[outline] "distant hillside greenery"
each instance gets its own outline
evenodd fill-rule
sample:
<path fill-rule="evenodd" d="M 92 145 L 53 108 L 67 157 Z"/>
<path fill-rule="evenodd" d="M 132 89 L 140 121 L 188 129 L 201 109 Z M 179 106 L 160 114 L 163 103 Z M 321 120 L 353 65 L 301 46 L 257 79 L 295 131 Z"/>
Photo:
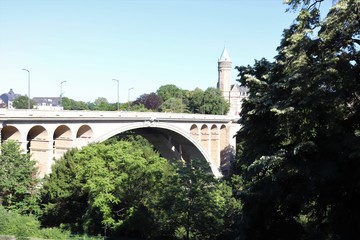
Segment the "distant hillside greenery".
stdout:
<path fill-rule="evenodd" d="M 134 101 L 122 103 L 119 103 L 119 110 L 124 111 L 140 111 L 144 112 L 148 111 L 161 112 L 190 113 L 197 113 L 221 115 L 226 114 L 229 110 L 229 104 L 222 96 L 220 91 L 216 88 L 209 88 L 204 91 L 198 88 L 192 91 L 183 90 L 174 85 L 170 84 L 159 87 L 156 93 L 145 93 L 141 95 Z M 93 102 L 86 103 L 82 101 L 76 101 L 63 96 L 62 103 L 65 110 L 85 110 L 108 111 L 116 111 L 118 108 L 118 103 L 109 103 L 107 99 L 103 97 L 98 98 Z"/>

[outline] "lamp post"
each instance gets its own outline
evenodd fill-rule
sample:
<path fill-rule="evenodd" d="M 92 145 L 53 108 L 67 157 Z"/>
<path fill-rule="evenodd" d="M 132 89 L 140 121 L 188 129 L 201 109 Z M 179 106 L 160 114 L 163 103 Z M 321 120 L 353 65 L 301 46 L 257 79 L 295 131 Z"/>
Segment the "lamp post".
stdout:
<path fill-rule="evenodd" d="M 128 112 L 130 109 L 130 91 L 135 88 L 132 87 L 128 89 Z"/>
<path fill-rule="evenodd" d="M 67 80 L 63 81 L 62 81 L 60 85 L 60 107 L 62 107 L 62 94 L 63 96 L 62 88 L 62 84 L 68 81 L 65 81 Z"/>
<path fill-rule="evenodd" d="M 119 111 L 119 80 L 115 79 L 111 79 L 117 82 L 117 111 Z"/>
<path fill-rule="evenodd" d="M 28 72 L 28 109 L 30 109 L 30 71 L 27 69 L 21 69 Z"/>

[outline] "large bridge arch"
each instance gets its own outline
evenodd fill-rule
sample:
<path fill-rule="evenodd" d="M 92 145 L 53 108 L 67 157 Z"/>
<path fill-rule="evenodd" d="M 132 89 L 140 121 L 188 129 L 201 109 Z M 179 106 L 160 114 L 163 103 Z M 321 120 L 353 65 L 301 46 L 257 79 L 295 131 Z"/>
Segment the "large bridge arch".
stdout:
<path fill-rule="evenodd" d="M 135 122 L 115 129 L 95 139 L 94 142 L 102 142 L 116 135 L 129 131 L 134 131 L 141 135 L 143 134 L 165 158 L 172 159 L 179 159 L 183 158 L 196 159 L 207 161 L 213 173 L 216 177 L 220 177 L 221 174 L 215 163 L 214 163 L 204 147 L 187 132 L 182 129 L 170 124 L 159 122 Z"/>

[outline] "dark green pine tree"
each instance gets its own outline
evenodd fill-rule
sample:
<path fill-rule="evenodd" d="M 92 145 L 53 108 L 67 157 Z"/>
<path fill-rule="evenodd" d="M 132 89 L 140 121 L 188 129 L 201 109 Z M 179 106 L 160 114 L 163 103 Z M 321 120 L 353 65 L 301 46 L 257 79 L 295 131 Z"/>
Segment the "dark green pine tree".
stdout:
<path fill-rule="evenodd" d="M 285 31 L 274 64 L 265 60 L 257 61 L 253 67 L 238 67 L 241 82 L 250 88 L 249 99 L 244 103 L 240 121 L 242 127 L 237 136 L 242 147 L 241 156 L 236 164 L 235 173 L 239 175 L 244 185 L 238 190 L 243 204 L 243 211 L 239 228 L 239 239 L 357 239 L 360 233 L 360 222 L 358 218 L 360 211 L 358 201 L 360 197 L 360 83 L 360 53 L 360 2 L 355 0 L 340 0 L 329 12 L 324 21 L 320 21 L 317 5 L 320 1 L 303 1 L 305 8 L 300 11 L 296 23 Z M 295 8 L 301 1 L 288 1 Z"/>

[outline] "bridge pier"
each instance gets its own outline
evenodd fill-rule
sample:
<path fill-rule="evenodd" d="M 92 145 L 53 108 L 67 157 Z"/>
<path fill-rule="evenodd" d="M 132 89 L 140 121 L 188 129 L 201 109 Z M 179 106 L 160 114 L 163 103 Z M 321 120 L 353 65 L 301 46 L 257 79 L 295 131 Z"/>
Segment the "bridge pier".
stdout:
<path fill-rule="evenodd" d="M 53 141 L 51 140 L 41 140 L 36 139 L 29 141 L 30 144 L 29 149 L 32 159 L 38 160 L 37 161 L 37 166 L 39 170 L 39 174 L 42 178 L 46 173 L 50 173 L 51 171 L 51 167 L 53 160 Z"/>

